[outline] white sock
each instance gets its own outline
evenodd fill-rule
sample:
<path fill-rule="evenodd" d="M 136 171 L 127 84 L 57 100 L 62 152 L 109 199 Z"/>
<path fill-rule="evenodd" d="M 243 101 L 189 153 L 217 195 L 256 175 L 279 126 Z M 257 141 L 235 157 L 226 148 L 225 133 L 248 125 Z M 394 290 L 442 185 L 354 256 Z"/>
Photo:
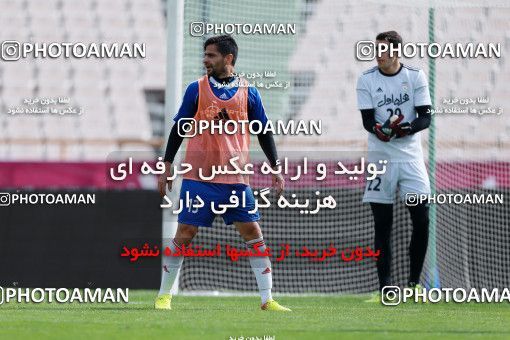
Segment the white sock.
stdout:
<path fill-rule="evenodd" d="M 162 266 L 162 276 L 159 294 L 157 295 L 169 294 L 183 262 L 183 256 L 167 256 L 163 255 Z M 176 248 L 180 246 L 176 244 L 175 239 L 172 239 L 170 243 L 169 247 L 173 254 L 176 250 Z"/>
<path fill-rule="evenodd" d="M 271 289 L 262 289 L 261 291 L 260 289 L 261 300 L 262 304 L 266 303 L 267 301 L 272 299 Z"/>
<path fill-rule="evenodd" d="M 271 291 L 272 285 L 272 276 L 271 263 L 268 257 L 249 257 L 249 262 L 254 273 L 257 283 L 261 297 L 262 304 L 266 303 L 268 300 L 272 299 Z M 262 237 L 246 242 L 246 244 L 249 249 L 254 249 L 256 245 L 261 252 L 265 251 L 266 247 L 264 241 Z"/>

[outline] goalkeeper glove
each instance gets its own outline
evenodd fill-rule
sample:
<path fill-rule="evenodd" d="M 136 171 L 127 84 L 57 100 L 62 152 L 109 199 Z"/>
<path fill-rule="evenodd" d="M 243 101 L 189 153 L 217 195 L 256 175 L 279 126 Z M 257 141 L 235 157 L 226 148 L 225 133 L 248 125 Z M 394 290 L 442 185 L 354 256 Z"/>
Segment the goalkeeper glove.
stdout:
<path fill-rule="evenodd" d="M 386 134 L 391 136 L 391 137 L 395 135 L 397 127 L 402 120 L 404 119 L 404 115 L 402 114 L 397 115 L 399 116 L 394 115 L 390 116 L 383 125 L 382 128 L 383 132 L 387 133 Z"/>
<path fill-rule="evenodd" d="M 396 133 L 400 122 L 404 119 L 404 115 L 401 114 L 397 116 L 395 115 L 390 116 L 383 125 L 376 123 L 376 126 L 374 127 L 374 131 L 376 135 L 381 141 L 388 142 Z"/>
<path fill-rule="evenodd" d="M 391 136 L 384 133 L 382 129 L 382 127 L 380 123 L 376 123 L 376 124 L 373 128 L 373 130 L 378 139 L 384 142 L 389 142 L 391 138 Z"/>
<path fill-rule="evenodd" d="M 412 130 L 412 127 L 410 122 L 406 122 L 398 125 L 397 126 L 395 130 L 396 138 L 399 138 L 404 137 L 410 134 Z"/>

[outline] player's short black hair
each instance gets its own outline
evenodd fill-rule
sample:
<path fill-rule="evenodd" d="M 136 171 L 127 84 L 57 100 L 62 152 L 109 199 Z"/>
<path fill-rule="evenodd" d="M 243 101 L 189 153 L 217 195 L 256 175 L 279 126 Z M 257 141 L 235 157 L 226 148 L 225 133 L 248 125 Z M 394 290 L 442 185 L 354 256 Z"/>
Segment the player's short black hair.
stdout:
<path fill-rule="evenodd" d="M 402 38 L 396 31 L 386 31 L 388 32 L 383 32 L 378 34 L 376 38 L 376 40 L 383 40 L 389 42 L 392 46 L 396 48 L 403 43 Z"/>
<path fill-rule="evenodd" d="M 208 45 L 215 44 L 219 52 L 224 56 L 228 54 L 233 54 L 232 64 L 234 67 L 236 60 L 238 51 L 238 47 L 236 42 L 232 36 L 228 35 L 221 35 L 219 36 L 214 36 L 207 39 L 204 44 L 204 52 Z"/>

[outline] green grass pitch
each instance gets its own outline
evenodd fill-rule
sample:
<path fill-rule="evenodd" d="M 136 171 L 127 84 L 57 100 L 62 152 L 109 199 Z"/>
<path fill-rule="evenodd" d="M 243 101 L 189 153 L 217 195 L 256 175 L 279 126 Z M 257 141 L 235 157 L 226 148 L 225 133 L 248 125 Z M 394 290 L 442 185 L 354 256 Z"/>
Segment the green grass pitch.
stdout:
<path fill-rule="evenodd" d="M 0 305 L 0 339 L 51 339 L 55 338 L 86 339 L 227 339 L 231 337 L 261 339 L 265 336 L 274 336 L 274 340 L 287 339 L 355 339 L 366 338 L 389 339 L 464 339 L 469 338 L 510 339 L 510 304 L 457 304 L 453 303 L 427 304 L 409 304 L 393 307 L 364 303 L 367 296 L 276 297 L 279 302 L 293 309 L 293 313 L 272 313 L 259 311 L 259 297 L 219 297 L 177 296 L 173 298 L 171 311 L 157 311 L 153 309 L 153 300 L 157 291 L 139 291 L 130 290 L 128 304 L 24 304 L 11 303 Z"/>

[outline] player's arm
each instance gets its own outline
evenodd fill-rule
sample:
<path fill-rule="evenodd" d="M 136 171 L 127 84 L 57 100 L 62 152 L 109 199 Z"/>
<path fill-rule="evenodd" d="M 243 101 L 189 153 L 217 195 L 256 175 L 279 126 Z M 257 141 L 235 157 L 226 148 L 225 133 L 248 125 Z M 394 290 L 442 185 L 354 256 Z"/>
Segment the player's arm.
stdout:
<path fill-rule="evenodd" d="M 431 115 L 430 111 L 431 107 L 430 105 L 424 105 L 415 107 L 417 118 L 411 122 L 399 123 L 395 129 L 396 138 L 400 138 L 408 135 L 416 133 L 425 129 L 429 127 L 431 122 Z"/>
<path fill-rule="evenodd" d="M 382 131 L 382 125 L 376 122 L 375 117 L 375 109 L 362 109 L 361 112 L 364 127 L 367 131 L 376 135 L 378 139 L 384 142 L 388 142 L 390 139 L 392 137 L 386 134 Z"/>
<path fill-rule="evenodd" d="M 375 109 L 363 109 L 365 110 L 360 110 L 362 116 L 363 126 L 369 133 L 375 133 L 373 129 L 374 129 L 376 123 L 375 116 Z"/>
<path fill-rule="evenodd" d="M 384 142 L 388 142 L 391 136 L 385 135 L 381 129 L 381 124 L 377 123 L 375 119 L 375 110 L 373 106 L 372 99 L 370 92 L 369 87 L 366 83 L 362 74 L 358 80 L 356 89 L 357 95 L 358 107 L 361 112 L 363 123 L 364 128 L 370 133 L 372 133 L 376 135 L 378 139 Z"/>
<path fill-rule="evenodd" d="M 416 133 L 430 127 L 431 117 L 432 119 L 430 111 L 431 107 L 431 102 L 427 80 L 425 74 L 420 69 L 414 81 L 414 89 L 413 98 L 417 117 L 412 121 L 399 124 L 395 130 L 398 139 L 407 135 Z"/>
<path fill-rule="evenodd" d="M 277 164 L 278 157 L 276 148 L 272 132 L 268 131 L 269 132 L 257 134 L 257 136 L 259 143 L 271 166 L 271 167 L 275 167 Z"/>
<path fill-rule="evenodd" d="M 168 138 L 164 159 L 165 165 L 165 173 L 161 175 L 158 180 L 158 188 L 161 196 L 166 195 L 166 189 L 168 186 L 168 190 L 172 190 L 172 182 L 167 179 L 171 174 L 172 163 L 182 143 L 184 134 L 178 130 L 182 128 L 180 123 L 182 118 L 193 118 L 198 108 L 198 82 L 193 82 L 188 87 L 185 92 L 181 106 L 178 112 L 173 119 L 174 123 Z"/>
<path fill-rule="evenodd" d="M 249 121 L 257 120 L 261 122 L 264 127 L 268 120 L 265 112 L 260 95 L 257 89 L 253 87 L 248 87 L 248 117 Z M 271 166 L 273 167 L 277 166 L 278 157 L 273 135 L 271 131 L 262 132 L 257 135 L 258 140 L 261 147 Z M 285 183 L 282 174 L 273 175 L 273 185 L 276 190 L 277 196 L 281 195 L 284 189 Z"/>

